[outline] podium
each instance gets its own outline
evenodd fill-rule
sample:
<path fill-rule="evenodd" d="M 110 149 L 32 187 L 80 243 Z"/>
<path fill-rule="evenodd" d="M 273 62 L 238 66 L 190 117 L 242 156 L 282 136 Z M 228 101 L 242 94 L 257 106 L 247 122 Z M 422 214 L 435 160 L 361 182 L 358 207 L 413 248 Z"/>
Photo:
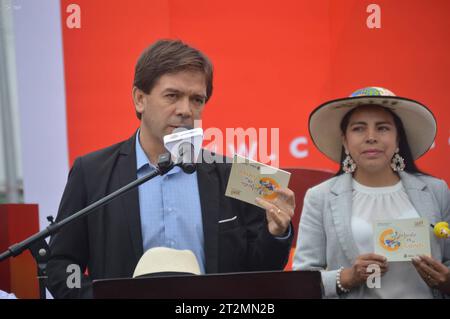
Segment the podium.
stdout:
<path fill-rule="evenodd" d="M 321 276 L 319 271 L 271 271 L 265 272 L 228 273 L 224 274 L 189 275 L 152 277 L 129 279 L 117 279 L 97 280 L 93 282 L 93 293 L 95 299 L 105 299 L 109 298 L 118 299 L 316 299 L 321 298 Z"/>

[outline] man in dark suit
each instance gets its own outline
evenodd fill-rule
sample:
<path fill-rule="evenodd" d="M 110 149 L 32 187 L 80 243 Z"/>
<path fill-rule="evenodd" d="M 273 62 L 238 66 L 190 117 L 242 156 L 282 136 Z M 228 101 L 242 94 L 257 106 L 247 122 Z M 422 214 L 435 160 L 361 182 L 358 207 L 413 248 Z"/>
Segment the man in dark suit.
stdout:
<path fill-rule="evenodd" d="M 48 286 L 55 298 L 92 298 L 92 280 L 98 279 L 131 277 L 139 259 L 146 250 L 159 246 L 192 250 L 198 259 L 202 273 L 216 273 L 283 269 L 288 259 L 293 233 L 290 221 L 295 207 L 293 191 L 279 188 L 277 199 L 269 201 L 263 199 L 259 201 L 265 210 L 225 196 L 225 190 L 232 165 L 205 160 L 198 164 L 195 174 L 184 174 L 177 166 L 165 176 L 160 176 L 131 191 L 83 219 L 63 229 L 51 239 L 50 246 L 52 254 L 48 266 Z M 155 43 L 143 52 L 136 65 L 133 93 L 136 114 L 140 120 L 140 127 L 130 139 L 76 159 L 70 172 L 59 210 L 57 220 L 61 220 L 132 181 L 151 172 L 155 167 L 159 155 L 166 152 L 162 138 L 178 127 L 193 126 L 195 120 L 201 119 L 201 113 L 212 93 L 212 66 L 207 57 L 199 51 L 179 41 L 164 40 Z M 68 285 L 68 265 L 78 265 L 83 273 L 80 287 Z M 202 150 L 202 156 L 211 158 L 212 154 Z"/>

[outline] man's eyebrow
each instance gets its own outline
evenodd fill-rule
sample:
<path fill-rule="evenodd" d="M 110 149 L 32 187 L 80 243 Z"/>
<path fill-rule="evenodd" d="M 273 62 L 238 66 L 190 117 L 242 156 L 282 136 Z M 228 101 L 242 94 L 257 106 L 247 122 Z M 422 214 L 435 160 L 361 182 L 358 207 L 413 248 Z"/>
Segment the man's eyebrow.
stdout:
<path fill-rule="evenodd" d="M 182 93 L 183 93 L 183 92 L 177 89 L 173 88 L 169 88 L 171 87 L 165 89 L 164 88 L 163 93 L 166 92 Z"/>
<path fill-rule="evenodd" d="M 208 97 L 204 94 L 200 93 L 193 93 L 193 95 L 191 96 L 195 97 L 199 97 L 203 99 L 205 99 Z"/>
<path fill-rule="evenodd" d="M 170 88 L 170 87 L 163 90 L 162 93 L 172 93 L 185 94 L 185 92 L 174 88 Z M 205 99 L 208 97 L 205 94 L 201 93 L 193 93 L 192 96 L 199 97 Z"/>

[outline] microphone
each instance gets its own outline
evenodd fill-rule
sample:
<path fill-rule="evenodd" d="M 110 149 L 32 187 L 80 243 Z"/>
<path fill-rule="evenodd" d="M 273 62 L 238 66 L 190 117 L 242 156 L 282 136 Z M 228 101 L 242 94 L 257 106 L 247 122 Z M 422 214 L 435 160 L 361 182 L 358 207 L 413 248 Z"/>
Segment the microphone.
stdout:
<path fill-rule="evenodd" d="M 184 140 L 179 144 L 178 149 L 178 155 L 179 155 L 177 163 L 179 163 L 180 164 L 182 169 L 185 173 L 190 174 L 194 173 L 196 170 L 195 157 L 195 153 L 193 144 L 188 141 Z"/>
<path fill-rule="evenodd" d="M 8 258 L 17 256 L 27 249 L 30 251 L 38 266 L 38 271 L 40 298 L 45 299 L 46 295 L 45 289 L 46 287 L 46 270 L 48 261 L 51 254 L 50 249 L 45 239 L 46 238 L 59 232 L 64 227 L 78 219 L 79 220 L 94 212 L 98 211 L 98 208 L 107 204 L 126 193 L 153 178 L 159 175 L 163 175 L 170 171 L 174 166 L 169 153 L 159 155 L 157 168 L 147 175 L 135 180 L 111 193 L 90 204 L 86 207 L 59 221 L 53 223 L 53 219 L 49 218 L 50 224 L 47 228 L 36 233 L 19 243 L 12 245 L 4 252 L 0 252 L 0 262 Z"/>
<path fill-rule="evenodd" d="M 200 128 L 194 128 L 186 126 L 188 127 L 180 127 L 175 129 L 172 134 L 167 135 L 163 138 L 165 147 L 172 155 L 175 165 L 181 167 L 184 172 L 188 174 L 194 173 L 196 169 L 196 160 L 200 151 L 203 138 L 203 130 Z"/>
<path fill-rule="evenodd" d="M 450 233 L 449 224 L 446 222 L 440 222 L 435 225 L 431 224 L 430 225 L 432 228 L 433 226 L 434 234 L 439 238 L 448 238 L 450 237 Z"/>

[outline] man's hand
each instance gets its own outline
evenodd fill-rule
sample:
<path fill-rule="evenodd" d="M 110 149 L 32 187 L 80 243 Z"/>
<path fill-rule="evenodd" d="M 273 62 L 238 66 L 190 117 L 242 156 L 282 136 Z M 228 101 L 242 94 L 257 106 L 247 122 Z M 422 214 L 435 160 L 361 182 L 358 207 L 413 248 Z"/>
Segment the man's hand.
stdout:
<path fill-rule="evenodd" d="M 275 193 L 277 193 L 277 197 L 272 200 L 266 200 L 261 198 L 257 198 L 256 201 L 259 205 L 263 206 L 266 210 L 266 215 L 268 223 L 268 229 L 270 233 L 274 236 L 281 236 L 285 234 L 290 224 L 290 222 L 294 214 L 295 204 L 295 199 L 294 192 L 288 188 L 279 188 L 274 190 Z"/>

